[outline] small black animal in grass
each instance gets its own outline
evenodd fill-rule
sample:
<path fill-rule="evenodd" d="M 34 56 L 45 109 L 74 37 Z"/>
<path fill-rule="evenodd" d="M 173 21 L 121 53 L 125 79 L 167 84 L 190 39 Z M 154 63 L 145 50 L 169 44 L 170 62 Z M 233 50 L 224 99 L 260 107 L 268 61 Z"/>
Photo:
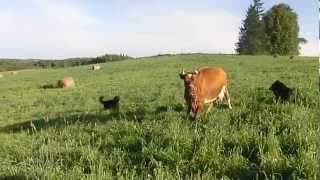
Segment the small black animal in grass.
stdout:
<path fill-rule="evenodd" d="M 118 112 L 119 108 L 119 104 L 120 98 L 119 96 L 115 96 L 113 99 L 109 100 L 104 100 L 104 96 L 100 96 L 99 99 L 100 103 L 103 104 L 105 110 L 109 109 L 113 110 L 117 110 Z"/>
<path fill-rule="evenodd" d="M 269 89 L 270 90 L 273 92 L 277 100 L 285 101 L 289 101 L 291 96 L 295 95 L 294 94 L 294 89 L 288 87 L 283 83 L 278 80 L 276 80 Z"/>

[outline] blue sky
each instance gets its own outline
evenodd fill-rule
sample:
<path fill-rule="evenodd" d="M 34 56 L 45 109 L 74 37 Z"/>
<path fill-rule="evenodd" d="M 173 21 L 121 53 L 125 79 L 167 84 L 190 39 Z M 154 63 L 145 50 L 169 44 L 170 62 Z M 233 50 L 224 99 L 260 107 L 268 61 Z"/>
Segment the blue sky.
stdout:
<path fill-rule="evenodd" d="M 1 0 L 0 5 L 0 21 L 1 25 L 0 32 L 0 57 L 13 58 L 43 58 L 50 59 L 55 58 L 84 57 L 98 56 L 107 53 L 124 53 L 136 57 L 153 55 L 163 53 L 199 52 L 210 53 L 233 53 L 235 48 L 234 44 L 237 42 L 239 27 L 252 0 L 200 0 L 196 1 L 176 0 L 90 0 Z M 306 38 L 309 42 L 301 48 L 302 55 L 318 55 L 318 4 L 316 0 L 311 1 L 293 0 L 265 0 L 264 8 L 268 9 L 277 3 L 288 3 L 299 16 L 300 36 Z"/>

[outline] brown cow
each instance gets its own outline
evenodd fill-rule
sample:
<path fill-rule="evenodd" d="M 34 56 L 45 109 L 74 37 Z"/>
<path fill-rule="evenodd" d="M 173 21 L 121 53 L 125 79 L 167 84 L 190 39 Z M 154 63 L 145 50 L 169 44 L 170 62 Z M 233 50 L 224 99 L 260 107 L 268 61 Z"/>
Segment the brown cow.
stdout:
<path fill-rule="evenodd" d="M 223 69 L 219 67 L 208 67 L 206 68 L 201 68 L 192 72 L 187 72 L 187 73 L 183 71 L 179 74 L 181 79 L 184 80 L 185 92 L 184 96 L 188 106 L 187 112 L 190 113 L 193 118 L 197 117 L 198 113 L 203 111 L 204 104 L 211 103 L 207 111 L 208 113 L 212 107 L 213 103 L 217 100 L 221 102 L 225 96 L 227 99 L 228 105 L 231 110 L 232 108 L 229 94 L 227 90 L 227 84 L 228 82 L 227 75 Z"/>

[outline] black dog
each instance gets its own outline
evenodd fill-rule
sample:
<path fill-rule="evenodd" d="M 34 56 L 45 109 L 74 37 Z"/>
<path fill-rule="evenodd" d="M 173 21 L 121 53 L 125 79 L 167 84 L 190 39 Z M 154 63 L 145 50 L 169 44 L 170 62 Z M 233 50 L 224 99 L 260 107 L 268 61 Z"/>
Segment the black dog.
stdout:
<path fill-rule="evenodd" d="M 101 96 L 100 95 L 99 100 L 102 105 L 103 103 L 104 109 L 110 109 L 119 110 L 119 104 L 120 98 L 119 96 L 115 96 L 113 99 L 104 101 L 103 98 L 105 97 Z"/>
<path fill-rule="evenodd" d="M 286 101 L 290 100 L 290 98 L 293 94 L 294 90 L 293 89 L 288 87 L 284 84 L 278 80 L 276 80 L 269 89 L 270 90 L 273 92 L 277 100 Z"/>

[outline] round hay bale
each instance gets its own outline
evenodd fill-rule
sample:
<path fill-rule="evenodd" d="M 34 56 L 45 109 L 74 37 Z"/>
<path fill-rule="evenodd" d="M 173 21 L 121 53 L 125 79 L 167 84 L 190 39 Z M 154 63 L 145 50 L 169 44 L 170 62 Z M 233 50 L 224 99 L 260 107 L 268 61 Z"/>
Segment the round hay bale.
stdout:
<path fill-rule="evenodd" d="M 60 88 L 70 88 L 75 87 L 75 83 L 72 77 L 64 77 L 64 78 L 58 81 L 57 86 Z"/>
<path fill-rule="evenodd" d="M 92 70 L 95 70 L 93 71 L 101 69 L 100 65 L 95 65 L 97 64 L 93 65 L 92 66 Z"/>

